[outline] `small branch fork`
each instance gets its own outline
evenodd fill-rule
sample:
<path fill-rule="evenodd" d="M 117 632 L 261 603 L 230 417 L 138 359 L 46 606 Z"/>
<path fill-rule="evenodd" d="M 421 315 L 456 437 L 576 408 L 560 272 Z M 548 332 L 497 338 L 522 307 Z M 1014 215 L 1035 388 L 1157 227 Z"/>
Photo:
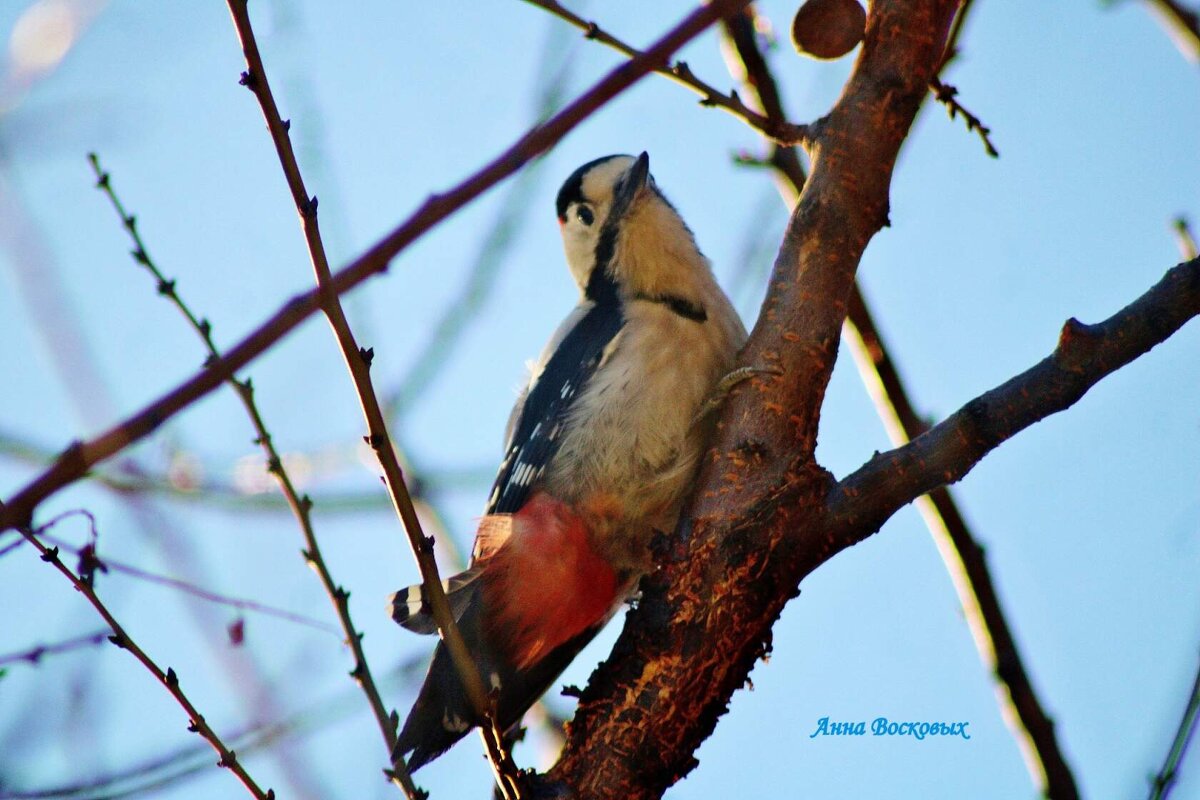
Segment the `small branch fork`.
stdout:
<path fill-rule="evenodd" d="M 241 782 L 252 796 L 260 800 L 274 800 L 275 795 L 272 789 L 263 790 L 246 771 L 233 750 L 229 749 L 182 690 L 177 673 L 169 667 L 164 671 L 128 634 L 97 595 L 89 580 L 76 574 L 62 562 L 57 547 L 48 547 L 38 538 L 46 526 L 32 529 L 28 526 L 18 526 L 19 533 L 39 551 L 41 560 L 52 565 L 84 596 L 113 631 L 108 641 L 132 654 L 175 699 L 188 715 L 189 721 L 188 730 L 198 734 L 208 742 L 219 755 L 218 765 L 230 770 Z"/>
<path fill-rule="evenodd" d="M 955 587 L 980 657 L 998 682 L 1000 702 L 1036 784 L 1051 798 L 1071 798 L 1079 796 L 1074 779 L 1057 743 L 1052 722 L 1045 713 L 1031 683 L 1004 614 L 981 547 L 972 534 L 948 489 L 941 488 L 917 500 L 918 508 L 933 537 Z M 856 282 L 849 298 L 844 336 L 848 336 L 858 369 L 895 446 L 899 446 L 924 432 L 927 426 L 915 410 Z M 784 116 L 776 81 L 758 44 L 754 8 L 748 8 L 723 23 L 737 61 L 729 69 L 753 90 L 768 116 Z M 767 160 L 784 184 L 781 190 L 790 209 L 794 206 L 807 180 L 796 151 L 774 144 Z M 947 54 L 956 52 L 966 6 L 960 9 L 948 37 Z M 944 57 L 941 68 L 950 60 Z"/>
<path fill-rule="evenodd" d="M 760 95 L 760 104 L 766 111 L 765 115 L 747 105 L 735 89 L 726 95 L 695 76 L 686 62 L 678 61 L 674 65 L 657 68 L 655 72 L 679 83 L 700 95 L 702 105 L 721 108 L 739 118 L 779 146 L 772 152 L 779 154 L 796 145 L 807 146 L 811 141 L 810 126 L 788 122 L 783 114 L 772 113 L 771 102 Z M 989 157 L 998 158 L 999 153 L 990 138 L 991 129 L 957 100 L 958 88 L 941 81 L 936 74 L 930 82 L 930 88 L 938 102 L 946 106 L 950 120 L 961 115 L 968 129 L 978 134 Z M 641 55 L 640 51 L 601 28 L 598 24 L 578 16 L 555 0 L 524 0 L 529 4 L 539 7 L 582 30 L 586 38 L 598 41 L 630 57 Z M 942 68 L 956 55 L 954 43 L 961 31 L 961 23 L 972 0 L 965 0 L 952 30 Z M 760 91 L 772 91 L 763 86 Z M 758 85 L 752 83 L 752 88 L 759 89 Z"/>
<path fill-rule="evenodd" d="M 214 604 L 227 606 L 245 612 L 254 612 L 304 626 L 340 637 L 341 632 L 336 626 L 293 612 L 255 601 L 221 594 L 184 580 L 151 572 L 107 557 L 100 559 L 94 542 L 82 547 L 78 547 L 48 533 L 40 533 L 40 538 L 48 544 L 75 554 L 92 566 L 92 571 L 98 569 L 106 572 L 121 573 L 130 577 L 169 588 Z"/>
<path fill-rule="evenodd" d="M 736 92 L 722 93 L 711 85 L 699 79 L 685 62 L 677 60 L 674 64 L 655 67 L 653 71 L 673 80 L 700 95 L 700 105 L 721 108 L 739 118 L 771 140 L 785 146 L 804 144 L 809 138 L 809 126 L 793 124 L 783 118 L 761 114 L 745 104 Z M 555 0 L 524 0 L 530 4 L 538 7 L 564 20 L 584 32 L 585 37 L 602 43 L 633 59 L 646 55 L 600 27 L 597 23 L 585 19 L 575 14 Z"/>

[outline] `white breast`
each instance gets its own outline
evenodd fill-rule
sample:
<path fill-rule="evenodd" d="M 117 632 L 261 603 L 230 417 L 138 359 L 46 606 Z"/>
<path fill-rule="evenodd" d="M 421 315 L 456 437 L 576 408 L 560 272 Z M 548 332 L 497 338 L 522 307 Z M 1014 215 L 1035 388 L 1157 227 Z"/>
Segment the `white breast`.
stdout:
<path fill-rule="evenodd" d="M 632 540 L 611 543 L 616 550 L 629 550 L 637 561 L 652 530 L 672 526 L 679 506 L 692 481 L 709 428 L 692 422 L 719 379 L 732 368 L 733 360 L 746 334 L 736 314 L 719 290 L 706 304 L 708 319 L 702 323 L 679 315 L 662 303 L 636 300 L 626 306 L 626 323 L 576 404 L 551 471 L 550 493 L 609 518 L 609 535 Z"/>

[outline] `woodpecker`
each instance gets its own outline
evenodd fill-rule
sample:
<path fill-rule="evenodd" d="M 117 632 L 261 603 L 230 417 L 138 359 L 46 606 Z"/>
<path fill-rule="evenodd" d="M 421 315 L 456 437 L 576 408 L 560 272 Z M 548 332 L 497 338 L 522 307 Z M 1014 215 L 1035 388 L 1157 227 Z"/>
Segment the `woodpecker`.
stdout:
<path fill-rule="evenodd" d="M 500 729 L 512 727 L 635 590 L 638 579 L 652 568 L 649 544 L 654 532 L 672 530 L 694 476 L 714 417 L 705 411 L 721 379 L 729 373 L 747 332 L 683 220 L 656 186 L 644 154 L 606 156 L 583 165 L 568 177 L 557 195 L 556 209 L 569 270 L 580 290 L 580 301 L 549 340 L 510 416 L 503 459 L 476 534 L 470 568 L 444 582 L 451 608 L 486 686 L 495 693 Z M 393 760 L 409 754 L 407 765 L 413 771 L 443 753 L 477 723 L 449 653 L 439 642 L 420 694 L 398 738 Z M 420 585 L 396 593 L 390 600 L 393 620 L 418 633 L 437 632 Z"/>

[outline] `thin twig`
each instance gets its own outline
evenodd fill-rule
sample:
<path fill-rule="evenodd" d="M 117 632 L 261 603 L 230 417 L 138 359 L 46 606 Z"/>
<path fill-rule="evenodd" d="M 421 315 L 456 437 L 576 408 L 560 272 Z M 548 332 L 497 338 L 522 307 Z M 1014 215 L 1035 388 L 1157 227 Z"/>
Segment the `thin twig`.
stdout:
<path fill-rule="evenodd" d="M 127 213 L 111 184 L 111 176 L 101 168 L 97 155 L 92 153 L 89 160 L 97 176 L 97 187 L 106 194 L 136 246 L 131 254 L 135 261 L 146 269 L 157 281 L 158 292 L 172 302 L 201 338 L 209 354 L 209 363 L 220 361 L 221 355 L 212 337 L 212 328 L 208 320 L 197 316 L 176 290 L 176 281 L 167 278 L 150 256 L 136 224 L 136 216 Z M 226 380 L 236 392 L 254 427 L 257 437 L 255 442 L 261 446 L 267 458 L 267 471 L 275 477 L 288 504 L 304 532 L 310 551 L 318 551 L 311 521 L 311 499 L 298 493 L 260 413 L 253 395 L 253 385 L 250 380 L 240 381 L 231 376 Z M 352 625 L 343 620 L 347 641 L 356 641 L 359 637 Z M 335 591 L 331 579 L 327 588 L 332 595 Z"/>
<path fill-rule="evenodd" d="M 491 290 L 527 218 L 534 193 L 539 185 L 544 159 L 538 158 L 518 174 L 499 205 L 499 209 L 488 229 L 480 238 L 475 256 L 457 296 L 448 302 L 440 318 L 431 326 L 424 346 L 412 359 L 412 363 L 396 388 L 386 393 L 383 402 L 385 419 L 395 422 L 406 413 L 429 385 L 452 361 L 450 355 L 471 324 L 479 319 L 480 309 L 493 294 Z M 568 29 L 549 20 L 551 30 L 536 74 L 542 77 L 535 89 L 534 122 L 544 120 L 560 109 L 572 72 L 570 59 L 560 68 L 552 64 L 555 41 L 569 34 Z"/>
<path fill-rule="evenodd" d="M 0 654 L 0 667 L 6 664 L 24 662 L 36 666 L 44 657 L 73 651 L 101 644 L 107 640 L 109 633 L 103 630 L 88 634 L 74 637 L 48 644 L 41 644 L 30 647 L 22 651 L 6 654 Z"/>
<path fill-rule="evenodd" d="M 951 62 L 955 60 L 960 54 L 959 43 L 962 37 L 966 21 L 973 6 L 974 0 L 962 0 L 957 10 L 948 35 L 942 57 L 936 69 L 934 74 L 940 76 Z"/>
<path fill-rule="evenodd" d="M 1001 704 L 1033 777 L 1049 796 L 1056 798 L 1078 797 L 1073 777 L 1063 757 L 1050 722 L 1030 682 L 997 595 L 982 549 L 974 538 L 948 489 L 939 489 L 916 502 L 951 577 L 979 655 L 1000 685 Z M 927 427 L 917 414 L 856 282 L 848 303 L 847 318 L 843 331 L 861 376 L 895 447 L 921 434 Z M 760 94 L 760 101 L 768 113 L 782 113 L 776 82 L 754 36 L 756 25 L 752 8 L 724 23 L 738 60 L 730 71 L 746 73 L 745 81 Z M 806 180 L 796 153 L 781 158 L 779 145 L 774 145 L 770 161 L 783 183 L 785 202 L 793 208 Z M 957 36 L 962 30 L 963 9 L 961 8 L 949 35 L 946 53 L 957 52 Z M 944 56 L 942 67 L 950 60 Z"/>
<path fill-rule="evenodd" d="M 686 62 L 678 61 L 668 66 L 664 60 L 662 66 L 655 67 L 654 71 L 673 80 L 700 95 L 702 106 L 722 108 L 761 132 L 766 137 L 778 143 L 789 146 L 806 143 L 809 133 L 808 126 L 789 123 L 785 118 L 765 116 L 746 105 L 735 91 L 726 94 L 696 77 Z M 585 19 L 575 14 L 555 0 L 524 0 L 557 16 L 583 31 L 586 38 L 598 41 L 632 58 L 641 57 L 643 53 L 600 27 L 597 23 Z"/>
<path fill-rule="evenodd" d="M 329 633 L 341 634 L 338 627 L 304 615 L 255 601 L 221 594 L 177 578 L 157 574 L 108 557 L 101 558 L 90 546 L 78 547 L 47 533 L 41 533 L 40 537 L 51 544 L 64 550 L 93 559 L 107 570 L 124 574 L 148 582 L 171 588 L 212 603 L 274 617 Z"/>
<path fill-rule="evenodd" d="M 983 124 L 979 118 L 964 107 L 957 99 L 958 89 L 951 85 L 944 83 L 936 76 L 930 81 L 930 86 L 936 100 L 946 106 L 949 118 L 953 120 L 957 115 L 961 115 L 969 131 L 975 131 L 980 138 L 988 155 L 994 158 L 999 158 L 999 153 L 990 139 L 991 129 Z"/>
<path fill-rule="evenodd" d="M 985 550 L 972 533 L 948 488 L 938 488 L 914 502 L 931 534 L 953 584 L 978 654 L 997 683 L 997 695 L 1002 715 L 1015 738 L 1030 773 L 1045 796 L 1056 799 L 1078 797 L 1074 776 L 1060 749 L 1052 720 L 1045 712 L 1024 665 L 1024 660 L 1013 636 L 985 558 Z M 894 447 L 898 447 L 922 434 L 929 426 L 916 414 L 857 285 L 849 303 L 846 335 L 850 348 Z"/>
<path fill-rule="evenodd" d="M 477 718 L 483 722 L 480 726 L 497 782 L 506 798 L 513 800 L 520 796 L 518 775 L 491 720 L 487 689 L 454 618 L 440 580 L 431 538 L 426 538 L 406 485 L 369 372 L 374 352 L 358 346 L 336 292 L 332 291 L 332 276 L 319 228 L 316 197 L 308 194 L 289 137 L 290 122 L 284 122 L 278 111 L 248 15 L 246 0 L 229 0 L 228 4 L 248 68 L 240 81 L 256 94 L 300 219 L 322 300 L 321 305 L 335 335 L 359 397 L 368 430 L 366 439 L 376 454 L 395 509 L 405 529 L 422 578 L 423 591 Z M 368 692 L 390 754 L 396 745 L 396 719 L 386 714 L 370 676 L 369 668 L 360 648 L 356 650 L 356 673 Z M 391 773 L 410 798 L 418 795 L 402 759 L 394 758 Z"/>
<path fill-rule="evenodd" d="M 258 491 L 241 486 L 236 479 L 216 479 L 205 476 L 211 471 L 201 467 L 193 474 L 176 474 L 173 468 L 158 472 L 130 468 L 127 462 L 112 468 L 100 468 L 91 472 L 89 479 L 116 494 L 151 494 L 164 496 L 175 502 L 202 504 L 253 512 L 291 512 L 282 493 Z M 494 476 L 494 468 L 480 464 L 476 466 L 450 467 L 437 470 L 408 468 L 414 501 L 419 502 L 437 490 L 486 488 Z M 319 506 L 323 515 L 371 513 L 391 508 L 390 501 L 377 492 L 346 490 L 311 494 L 314 506 Z M 38 466 L 52 463 L 57 455 L 53 450 L 17 434 L 0 429 L 0 457 Z M 291 453 L 281 456 L 285 466 L 294 458 Z M 299 457 L 309 457 L 304 452 Z"/>
<path fill-rule="evenodd" d="M 261 800 L 274 800 L 275 795 L 272 789 L 262 790 L 237 759 L 236 753 L 225 745 L 180 687 L 178 676 L 172 668 L 161 669 L 128 634 L 97 595 L 91 585 L 64 565 L 59 556 L 58 547 L 47 547 L 38 539 L 38 532 L 27 527 L 21 527 L 18 532 L 41 553 L 41 560 L 54 566 L 84 596 L 110 627 L 114 634 L 108 638 L 115 645 L 130 652 L 180 704 L 188 715 L 189 721 L 188 729 L 202 736 L 219 754 L 218 766 L 225 767 L 235 774 L 252 796 Z"/>
<path fill-rule="evenodd" d="M 943 55 L 930 83 L 930 89 L 937 100 L 945 105 L 949 116 L 952 120 L 958 115 L 962 115 L 968 130 L 977 132 L 981 139 L 989 156 L 997 159 L 1000 155 L 990 139 L 991 129 L 983 125 L 979 118 L 967 110 L 957 99 L 958 89 L 941 81 L 941 76 L 952 61 L 956 59 L 960 53 L 959 42 L 963 33 L 965 22 L 973 6 L 973 0 L 963 0 L 957 11 L 949 33 Z"/>
<path fill-rule="evenodd" d="M 1200 718 L 1200 670 L 1198 670 L 1181 720 L 1163 765 L 1151 783 L 1150 800 L 1166 800 L 1178 777 L 1179 769 L 1196 728 Z"/>
<path fill-rule="evenodd" d="M 315 568 L 337 611 L 345 642 L 355 655 L 356 667 L 350 674 L 359 679 L 359 664 L 364 663 L 361 647 L 361 637 L 350 618 L 347 601 L 348 593 L 334 582 L 321 558 L 311 519 L 312 500 L 307 496 L 299 493 L 276 448 L 255 401 L 253 382 L 248 378 L 241 382 L 231 372 L 225 380 L 234 390 L 242 404 L 256 433 L 255 443 L 261 447 L 266 457 L 266 470 L 275 477 L 290 509 L 301 529 L 307 546 L 304 555 L 309 564 Z M 136 263 L 144 267 L 156 281 L 159 294 L 167 298 L 185 318 L 204 343 L 209 355 L 205 362 L 208 367 L 222 359 L 212 335 L 212 327 L 208 320 L 196 315 L 178 293 L 175 281 L 167 278 L 150 255 L 138 229 L 136 217 L 127 211 L 112 187 L 111 176 L 102 169 L 97 154 L 91 153 L 88 157 L 97 179 L 97 187 L 107 196 L 134 244 L 131 254 Z M 206 591 L 182 582 L 175 582 L 176 588 L 189 587 L 190 593 Z M 380 708 L 384 721 L 388 717 Z"/>
<path fill-rule="evenodd" d="M 20 789 L 6 783 L 2 797 L 6 800 L 42 800 L 103 797 L 107 800 L 135 796 L 176 784 L 197 776 L 208 767 L 207 744 L 190 743 L 182 746 L 174 745 L 164 751 L 122 768 L 40 788 Z M 330 691 L 322 698 L 270 722 L 255 722 L 225 735 L 226 744 L 243 756 L 276 746 L 283 741 L 306 738 L 354 716 L 361 710 L 361 696 L 358 689 Z M 394 688 L 419 679 L 422 657 L 414 656 L 405 659 L 384 673 L 379 684 L 384 688 Z"/>
<path fill-rule="evenodd" d="M 1200 62 L 1200 13 L 1177 0 L 1145 0 L 1177 47 L 1188 60 L 1194 63 Z"/>

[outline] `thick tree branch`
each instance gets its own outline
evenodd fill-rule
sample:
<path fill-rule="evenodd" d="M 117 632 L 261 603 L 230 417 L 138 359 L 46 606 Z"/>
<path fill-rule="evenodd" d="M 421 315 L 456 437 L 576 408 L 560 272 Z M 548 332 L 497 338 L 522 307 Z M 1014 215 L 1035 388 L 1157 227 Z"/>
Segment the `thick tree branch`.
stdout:
<path fill-rule="evenodd" d="M 1079 795 L 1072 773 L 1061 752 L 1053 728 L 1033 688 L 1002 608 L 981 547 L 976 541 L 949 491 L 943 487 L 916 501 L 950 575 L 980 657 L 996 679 L 999 702 L 1034 779 L 1043 794 L 1055 798 L 1074 798 Z M 923 433 L 927 426 L 917 414 L 856 282 L 850 298 L 844 334 L 863 380 L 895 447 Z M 777 85 L 756 38 L 755 11 L 751 6 L 723 23 L 731 47 L 726 60 L 755 93 L 769 116 L 784 115 Z M 768 159 L 781 183 L 781 192 L 789 207 L 794 207 L 806 180 L 796 149 L 774 144 Z M 957 49 L 957 42 L 969 4 L 964 4 L 956 16 L 939 70 L 943 69 Z M 930 83 L 935 89 L 939 84 L 936 78 Z"/>
<path fill-rule="evenodd" d="M 997 683 L 998 700 L 1004 718 L 1013 733 L 1028 768 L 1042 795 L 1056 800 L 1079 797 L 1074 776 L 1059 747 L 1053 722 L 1045 712 L 1032 684 L 1003 609 L 982 547 L 974 537 L 949 490 L 943 486 L 914 501 L 933 537 L 958 595 L 968 627 L 981 658 Z M 899 446 L 921 435 L 928 428 L 912 407 L 857 286 L 848 312 L 848 332 L 859 339 L 854 358 L 868 361 L 861 370 L 871 370 L 876 379 L 876 404 L 894 445 Z"/>
<path fill-rule="evenodd" d="M 571 726 L 563 757 L 549 777 L 567 783 L 579 797 L 656 797 L 695 766 L 694 749 L 707 737 L 757 659 L 769 649 L 770 629 L 803 575 L 832 554 L 829 540 L 811 525 L 819 520 L 832 479 L 813 460 L 819 408 L 832 367 L 855 271 L 867 242 L 886 220 L 890 180 L 895 158 L 940 60 L 956 3 L 951 0 L 882 0 L 873 4 L 859 61 L 836 107 L 813 127 L 812 173 L 791 219 L 759 320 L 742 355 L 742 364 L 780 369 L 782 375 L 749 381 L 733 391 L 682 529 L 661 548 L 663 568 L 642 582 L 643 595 L 609 659 L 594 673 Z"/>
<path fill-rule="evenodd" d="M 318 310 L 326 292 L 340 295 L 385 270 L 393 257 L 446 218 L 522 167 L 530 159 L 550 148 L 573 128 L 629 86 L 664 62 L 677 50 L 722 17 L 742 7 L 749 0 L 719 0 L 694 11 L 639 56 L 620 66 L 553 118 L 533 128 L 481 170 L 447 192 L 431 196 L 410 217 L 363 254 L 333 275 L 329 289 L 318 288 L 295 296 L 220 359 L 131 416 L 92 439 L 68 446 L 52 466 L 12 496 L 0 513 L 0 532 L 27 523 L 38 505 L 54 493 L 85 476 L 92 467 L 155 431 L 163 422 L 206 395 L 301 324 Z"/>
<path fill-rule="evenodd" d="M 1097 382 L 1159 344 L 1200 313 L 1200 259 L 1194 259 L 1170 269 L 1158 283 L 1131 304 L 1103 322 L 1088 326 L 1072 318 L 1063 325 L 1055 352 L 1035 366 L 966 404 L 963 408 L 906 445 L 875 457 L 831 489 L 827 522 L 832 545 L 840 550 L 874 533 L 894 512 L 920 495 L 960 479 L 992 449 L 1039 420 L 1073 405 Z"/>

